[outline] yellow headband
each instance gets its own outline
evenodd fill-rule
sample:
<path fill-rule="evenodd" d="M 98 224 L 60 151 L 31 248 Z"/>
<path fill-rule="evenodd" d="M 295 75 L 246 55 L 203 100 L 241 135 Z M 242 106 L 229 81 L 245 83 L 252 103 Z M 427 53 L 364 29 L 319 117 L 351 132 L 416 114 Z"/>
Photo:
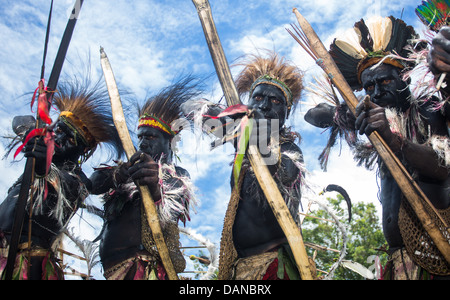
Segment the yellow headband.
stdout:
<path fill-rule="evenodd" d="M 60 113 L 60 119 L 66 124 L 73 130 L 74 130 L 75 134 L 79 134 L 83 141 L 87 146 L 91 147 L 95 146 L 96 142 L 95 138 L 92 135 L 89 131 L 87 127 L 84 123 L 82 123 L 84 122 L 71 112 L 69 111 L 64 111 Z"/>
<path fill-rule="evenodd" d="M 391 58 L 377 57 L 370 57 L 372 58 L 367 58 L 360 61 L 357 68 L 357 75 L 358 81 L 361 85 L 361 78 L 362 72 L 368 68 L 373 66 L 383 60 L 383 64 L 388 64 L 401 69 L 403 70 L 405 68 L 400 62 L 396 60 Z"/>
<path fill-rule="evenodd" d="M 145 114 L 144 115 L 140 117 L 138 127 L 139 128 L 143 126 L 151 127 L 156 128 L 168 134 L 172 137 L 174 137 L 178 132 L 172 131 L 171 126 L 162 120 L 154 116 L 153 116 Z"/>

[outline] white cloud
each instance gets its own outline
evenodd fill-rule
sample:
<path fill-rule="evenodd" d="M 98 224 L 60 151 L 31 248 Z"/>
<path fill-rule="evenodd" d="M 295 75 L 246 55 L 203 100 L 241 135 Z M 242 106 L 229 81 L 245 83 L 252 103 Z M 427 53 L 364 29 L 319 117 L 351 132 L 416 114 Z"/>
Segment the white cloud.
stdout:
<path fill-rule="evenodd" d="M 205 94 L 213 101 L 218 101 L 222 95 L 194 5 L 189 1 L 170 0 L 164 1 L 118 1 L 85 1 L 72 39 L 64 69 L 69 76 L 77 70 L 80 57 L 90 54 L 93 74 L 101 75 L 98 52 L 100 45 L 104 47 L 110 59 L 119 87 L 133 93 L 139 101 L 168 84 L 181 73 L 192 72 L 203 77 L 214 74 L 207 78 L 208 90 Z M 338 1 L 318 0 L 251 0 L 247 1 L 225 0 L 210 0 L 214 17 L 229 64 L 244 53 L 251 53 L 260 48 L 274 49 L 292 61 L 307 73 L 304 82 L 309 82 L 318 69 L 313 60 L 303 52 L 286 31 L 290 23 L 297 23 L 291 9 L 296 6 L 313 25 L 326 46 L 330 44 L 334 36 L 352 25 L 358 20 L 379 10 L 383 14 L 399 17 L 404 7 L 407 23 L 419 26 L 412 10 L 417 5 L 408 0 L 390 2 L 386 0 L 342 0 Z M 0 55 L 0 89 L 2 93 L 2 101 L 0 105 L 0 124 L 3 134 L 9 130 L 13 115 L 31 114 L 28 104 L 31 96 L 20 97 L 35 90 L 39 77 L 49 2 L 45 0 L 23 0 L 8 3 L 8 9 L 0 10 L 0 37 L 4 43 Z M 180 165 L 188 170 L 199 189 L 198 193 L 201 204 L 196 215 L 192 215 L 192 222 L 188 224 L 218 244 L 223 220 L 230 193 L 229 184 L 233 151 L 230 147 L 209 151 L 209 139 L 199 142 L 188 137 L 182 144 Z M 319 186 L 336 183 L 347 189 L 353 201 L 367 201 L 379 205 L 375 175 L 355 165 L 347 148 L 343 148 L 340 157 L 338 147 L 332 152 L 327 173 L 322 172 L 317 161 L 317 156 L 325 145 L 328 135 L 306 123 L 302 117 L 309 107 L 303 105 L 297 108 L 296 115 L 290 122 L 303 136 L 302 148 L 311 180 Z M 55 1 L 46 71 L 47 78 L 69 15 L 73 0 Z M 11 159 L 0 162 L 0 170 L 8 175 L 0 178 L 0 192 L 5 196 L 7 190 L 23 171 L 23 162 L 10 166 Z M 99 152 L 94 159 L 83 165 L 86 174 L 90 173 L 102 156 Z M 80 226 L 74 221 L 82 233 L 89 231 L 84 226 Z M 303 101 L 310 102 L 309 96 L 305 94 Z M 99 227 L 98 221 L 94 220 L 94 226 Z"/>

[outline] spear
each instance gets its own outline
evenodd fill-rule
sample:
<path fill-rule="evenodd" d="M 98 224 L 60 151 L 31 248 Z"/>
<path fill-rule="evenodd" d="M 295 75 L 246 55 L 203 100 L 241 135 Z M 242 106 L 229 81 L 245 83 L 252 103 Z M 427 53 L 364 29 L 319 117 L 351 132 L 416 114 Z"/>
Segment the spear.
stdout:
<path fill-rule="evenodd" d="M 110 98 L 112 111 L 114 122 L 121 140 L 128 159 L 136 152 L 130 136 L 127 126 L 119 93 L 114 75 L 108 58 L 103 48 L 100 48 L 101 60 L 101 64 Z M 178 277 L 172 263 L 166 243 L 161 229 L 155 204 L 152 198 L 148 187 L 139 185 L 139 189 L 149 225 L 157 248 L 163 264 L 170 280 L 178 280 Z"/>
<path fill-rule="evenodd" d="M 252 167 L 259 183 L 277 220 L 287 239 L 294 256 L 298 269 L 303 280 L 312 280 L 311 270 L 303 240 L 298 227 L 292 217 L 281 194 L 260 153 L 256 145 L 250 145 L 247 154 Z M 239 104 L 240 100 L 218 35 L 211 12 L 211 8 L 208 0 L 192 0 L 195 5 L 204 31 L 206 40 L 215 66 L 216 71 L 224 93 L 228 106 Z"/>
<path fill-rule="evenodd" d="M 450 264 L 450 246 L 449 239 L 444 237 L 445 231 L 447 238 L 450 231 L 448 226 L 415 181 L 413 179 L 400 161 L 376 130 L 368 137 L 374 147 L 387 166 L 417 216 L 435 244 L 446 260 Z M 358 103 L 357 99 L 353 92 L 332 58 L 308 21 L 294 7 L 293 11 L 303 32 L 293 26 L 295 33 L 288 31 L 296 40 L 316 61 L 324 70 L 328 75 L 333 83 L 337 88 L 353 113 Z M 434 215 L 434 219 L 438 219 L 445 225 L 442 232 L 439 227 L 430 215 Z"/>
<path fill-rule="evenodd" d="M 11 236 L 5 273 L 5 279 L 9 280 L 12 279 L 13 271 L 22 229 L 27 201 L 31 184 L 34 179 L 34 158 L 27 158 L 20 188 L 18 199 L 15 207 L 14 220 Z M 59 78 L 72 35 L 77 21 L 78 15 L 84 0 L 77 0 L 70 16 L 60 44 L 48 82 L 47 89 L 50 92 L 44 91 L 43 80 L 39 81 L 39 95 L 45 95 L 49 108 L 53 94 L 56 89 Z M 52 0 L 48 21 L 45 42 L 43 60 L 40 79 L 44 79 L 45 62 L 50 26 L 51 15 L 53 6 Z M 37 118 L 36 127 L 40 127 L 39 112 Z"/>

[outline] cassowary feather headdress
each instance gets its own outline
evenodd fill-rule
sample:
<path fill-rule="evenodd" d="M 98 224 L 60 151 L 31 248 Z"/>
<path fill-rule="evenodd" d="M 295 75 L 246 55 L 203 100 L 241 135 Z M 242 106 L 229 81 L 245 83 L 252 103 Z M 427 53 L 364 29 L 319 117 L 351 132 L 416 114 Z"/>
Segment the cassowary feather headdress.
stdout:
<path fill-rule="evenodd" d="M 334 40 L 330 47 L 330 53 L 340 70 L 352 89 L 357 90 L 362 89 L 361 80 L 361 75 L 364 70 L 381 62 L 392 65 L 402 70 L 408 67 L 413 67 L 412 62 L 395 58 L 408 57 L 406 47 L 410 41 L 418 37 L 412 26 L 407 26 L 403 20 L 392 17 L 370 17 L 367 21 L 363 19 L 356 23 L 353 28 L 347 30 L 344 35 L 339 37 Z"/>
<path fill-rule="evenodd" d="M 181 108 L 182 104 L 189 100 L 200 95 L 199 83 L 190 76 L 186 76 L 173 84 L 163 89 L 156 95 L 147 100 L 142 107 L 138 107 L 138 112 L 140 117 L 138 128 L 145 126 L 156 128 L 170 136 L 170 140 L 174 137 L 183 129 L 182 125 L 176 123 L 183 115 Z"/>
<path fill-rule="evenodd" d="M 287 102 L 288 110 L 288 116 L 292 109 L 294 109 L 300 98 L 303 87 L 303 73 L 295 66 L 291 64 L 284 58 L 272 52 L 267 58 L 254 55 L 249 57 L 249 60 L 237 65 L 244 66 L 244 68 L 238 76 L 236 80 L 237 89 L 240 96 L 247 93 L 251 97 L 254 90 L 259 84 L 269 84 L 278 87 L 284 94 Z"/>
<path fill-rule="evenodd" d="M 87 82 L 82 83 L 76 82 L 72 82 L 62 83 L 58 85 L 58 89 L 54 97 L 54 103 L 60 112 L 59 116 L 59 120 L 65 123 L 74 133 L 76 138 L 82 141 L 88 149 L 85 160 L 91 156 L 100 143 L 110 145 L 117 153 L 117 158 L 123 155 L 123 147 L 113 121 L 109 97 L 106 89 L 100 86 L 100 80 L 93 87 Z"/>

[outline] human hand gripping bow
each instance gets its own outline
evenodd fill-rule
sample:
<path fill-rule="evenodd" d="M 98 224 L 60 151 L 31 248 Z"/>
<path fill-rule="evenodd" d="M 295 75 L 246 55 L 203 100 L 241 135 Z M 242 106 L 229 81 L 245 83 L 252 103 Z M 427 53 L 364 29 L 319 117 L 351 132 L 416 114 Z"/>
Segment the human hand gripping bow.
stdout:
<path fill-rule="evenodd" d="M 161 199 L 161 195 L 159 181 L 159 167 L 158 163 L 154 161 L 152 157 L 144 152 L 138 151 L 130 157 L 129 164 L 128 173 L 129 175 L 137 185 L 144 185 L 148 186 L 153 199 L 157 201 Z"/>

